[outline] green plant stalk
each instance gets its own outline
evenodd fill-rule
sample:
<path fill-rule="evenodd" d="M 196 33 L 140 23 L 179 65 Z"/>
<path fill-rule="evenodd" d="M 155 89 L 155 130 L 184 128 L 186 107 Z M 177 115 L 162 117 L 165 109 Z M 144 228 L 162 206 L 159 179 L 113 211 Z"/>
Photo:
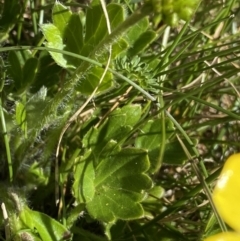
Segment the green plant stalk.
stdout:
<path fill-rule="evenodd" d="M 90 63 L 94 65 L 98 66 L 104 69 L 105 67 L 105 65 L 94 60 L 90 58 L 67 51 L 57 49 L 53 48 L 43 47 L 23 46 L 15 46 L 13 47 L 4 47 L 0 48 L 0 52 L 10 51 L 23 50 L 37 50 L 53 52 L 59 53 L 77 58 Z M 125 81 L 131 85 L 135 88 L 141 93 L 146 96 L 146 97 L 152 101 L 156 101 L 157 100 L 146 91 L 134 82 L 128 78 L 114 70 L 110 68 L 108 68 L 108 71 L 112 73 L 116 76 Z M 72 90 L 72 88 L 71 81 L 67 82 L 64 87 L 66 87 L 67 90 L 61 95 L 65 97 L 68 89 Z M 79 79 L 79 75 L 74 75 L 74 78 Z"/>
<path fill-rule="evenodd" d="M 237 120 L 240 120 L 240 116 L 219 106 L 208 102 L 201 99 L 192 95 L 197 94 L 197 92 L 198 92 L 209 88 L 223 80 L 223 79 L 233 75 L 235 73 L 235 69 L 234 71 L 230 71 L 230 73 L 225 74 L 215 79 L 218 81 L 212 81 L 208 83 L 205 83 L 203 87 L 192 89 L 194 90 L 189 91 L 189 93 L 182 93 L 168 88 L 162 87 L 159 88 L 166 91 L 169 91 L 179 96 L 179 98 L 174 98 L 174 100 L 170 103 L 166 105 L 163 107 L 162 108 L 166 110 L 168 108 L 172 105 L 176 103 L 178 103 L 182 100 L 190 99 L 205 105 L 208 106 L 209 106 L 221 112 L 226 114 L 231 117 Z"/>
<path fill-rule="evenodd" d="M 200 173 L 196 163 L 193 159 L 192 162 L 192 166 L 199 180 L 202 184 L 205 192 L 207 196 L 214 213 L 217 219 L 218 223 L 220 227 L 223 232 L 227 232 L 228 231 L 226 226 L 224 222 L 220 216 L 214 204 L 212 199 L 211 192 L 205 180 Z"/>
<path fill-rule="evenodd" d="M 13 180 L 13 170 L 11 156 L 10 148 L 9 143 L 9 138 L 8 138 L 6 125 L 3 109 L 2 102 L 2 98 L 0 98 L 0 114 L 2 129 L 3 129 L 4 141 L 6 150 L 8 166 L 9 174 L 9 179 L 11 183 Z"/>
<path fill-rule="evenodd" d="M 232 13 L 231 12 L 233 6 L 236 1 L 237 0 L 229 0 L 231 1 L 227 1 L 225 5 L 216 17 L 216 20 L 218 20 L 222 18 L 226 17 L 230 18 L 227 16 Z"/>
<path fill-rule="evenodd" d="M 68 121 L 68 122 L 63 129 L 60 135 L 56 152 L 56 170 L 58 170 L 58 156 L 60 144 L 63 136 L 65 132 L 72 122 L 79 116 L 82 111 L 88 104 L 92 99 L 96 93 L 104 78 L 107 73 L 109 65 L 110 65 L 112 53 L 112 47 L 110 44 L 109 49 L 109 54 L 106 66 L 105 65 L 104 71 L 100 79 L 98 84 L 91 94 L 85 102 L 74 114 Z M 111 27 L 109 18 L 105 4 L 106 3 L 102 0 L 100 0 L 105 18 L 108 30 L 108 33 L 111 34 Z M 56 185 L 56 190 L 58 190 L 58 185 Z M 56 180 L 56 183 L 58 183 L 58 180 Z M 56 196 L 57 198 L 57 194 L 56 192 Z"/>
<path fill-rule="evenodd" d="M 220 216 L 214 204 L 212 197 L 211 192 L 202 174 L 199 170 L 198 166 L 196 162 L 191 156 L 186 147 L 180 139 L 178 138 L 182 147 L 183 148 L 186 155 L 190 161 L 190 162 L 195 173 L 198 179 L 203 187 L 203 189 L 205 192 L 209 200 L 211 206 L 221 229 L 224 232 L 228 231 L 227 230 L 226 226 L 224 222 Z M 201 161 L 203 167 L 205 168 L 204 163 Z"/>
<path fill-rule="evenodd" d="M 214 204 L 211 196 L 211 192 L 205 180 L 202 176 L 194 160 L 192 160 L 191 163 L 194 170 L 198 178 L 201 183 L 206 194 L 209 200 L 211 206 L 215 214 L 222 231 L 227 231 L 226 225 L 225 224 L 219 215 Z M 182 134 L 191 146 L 197 157 L 198 160 L 199 158 L 199 154 L 197 150 L 194 146 L 193 143 L 187 134 L 179 124 L 168 111 L 165 111 L 166 114 L 171 120 L 177 128 Z M 204 165 L 201 166 L 205 169 Z"/>
<path fill-rule="evenodd" d="M 171 46 L 164 55 L 164 56 L 161 61 L 156 68 L 157 70 L 161 72 L 161 70 L 165 69 L 166 67 L 167 60 L 172 53 L 174 49 L 175 49 L 183 35 L 186 31 L 188 27 L 188 22 L 186 22 L 180 33 L 176 36 L 178 37 L 176 38 Z M 160 67 L 160 71 L 159 69 Z"/>
<path fill-rule="evenodd" d="M 4 221 L 5 231 L 6 240 L 11 240 L 11 231 L 10 226 L 9 219 L 5 204 L 6 203 L 2 202 L 1 205 L 2 212 Z"/>
<path fill-rule="evenodd" d="M 176 127 L 182 134 L 190 145 L 191 145 L 193 150 L 195 154 L 198 159 L 201 159 L 199 155 L 199 153 L 197 149 L 194 145 L 194 144 L 189 137 L 185 131 L 181 126 L 175 119 L 168 111 L 165 111 L 166 114 L 169 118 L 174 124 Z M 201 161 L 201 165 L 204 175 L 207 176 L 207 172 L 205 167 L 203 163 Z"/>
<path fill-rule="evenodd" d="M 28 137 L 27 143 L 26 144 L 26 148 L 34 141 L 37 136 L 39 132 L 44 126 L 47 118 L 51 118 L 51 115 L 58 107 L 64 100 L 68 101 L 72 100 L 75 96 L 74 91 L 74 87 L 78 80 L 79 80 L 79 76 L 75 73 L 71 80 L 65 83 L 65 84 L 62 90 L 56 94 L 56 96 L 52 99 L 44 110 L 39 121 L 36 125 L 34 131 Z M 13 47 L 6 47 L 0 48 L 0 52 L 8 51 L 25 50 L 25 49 L 49 51 L 60 53 L 75 57 L 79 59 L 83 60 L 100 67 L 105 69 L 106 66 L 94 60 L 87 57 L 76 54 L 66 51 L 56 49 L 52 48 L 43 47 L 21 46 L 15 46 Z M 127 82 L 148 98 L 152 101 L 155 101 L 155 98 L 135 83 L 126 77 L 120 74 L 116 71 L 110 68 L 108 68 L 108 72 L 109 71 L 118 77 L 126 81 Z M 22 150 L 22 153 L 25 153 L 26 150 Z M 67 97 L 71 97 L 70 99 Z"/>
<path fill-rule="evenodd" d="M 24 133 L 24 138 L 27 139 L 28 131 L 27 125 L 27 121 L 25 119 L 25 124 Z M 22 96 L 22 100 L 25 107 L 26 106 L 27 100 L 27 95 L 25 92 Z M 24 124 L 24 123 L 22 123 L 21 128 Z"/>
<path fill-rule="evenodd" d="M 181 55 L 182 57 L 182 55 L 187 48 L 191 45 L 198 35 L 197 33 L 183 48 L 174 55 L 171 59 L 167 61 L 167 58 L 166 60 L 167 62 L 162 63 L 163 65 L 162 64 L 161 69 L 156 68 L 158 69 L 156 70 L 159 72 L 161 72 L 161 70 L 165 70 L 164 69 L 169 66 L 177 60 L 178 60 Z"/>
<path fill-rule="evenodd" d="M 33 30 L 35 35 L 37 35 L 38 30 L 37 25 L 37 18 L 36 20 L 37 16 L 36 12 L 33 11 L 33 10 L 35 6 L 34 5 L 34 1 L 29 1 L 31 2 L 30 6 L 31 4 L 31 12 L 33 24 Z"/>
<path fill-rule="evenodd" d="M 162 75 L 167 74 L 171 72 L 172 72 L 186 68 L 193 66 L 194 64 L 198 64 L 205 61 L 212 61 L 213 58 L 218 57 L 227 57 L 225 56 L 230 55 L 233 53 L 237 54 L 240 52 L 239 50 L 239 46 L 235 47 L 233 47 L 226 50 L 221 50 L 219 53 L 219 50 L 216 50 L 216 47 L 214 48 L 205 49 L 204 51 L 209 51 L 211 50 L 215 51 L 210 55 L 204 56 L 199 59 L 191 61 L 190 63 L 184 63 L 184 65 L 179 66 L 175 67 L 170 70 L 166 71 L 159 71 L 159 69 L 157 73 L 159 76 Z M 215 68 L 222 65 L 222 64 L 229 63 L 230 63 L 235 60 L 233 59 L 229 59 L 231 60 L 226 60 L 220 63 L 215 64 L 210 66 L 207 66 L 201 69 L 201 73 L 202 72 L 209 69 Z M 197 51 L 192 54 L 202 53 L 203 51 Z M 239 59 L 239 57 L 236 57 L 236 59 Z M 235 70 L 237 74 L 237 72 L 239 71 Z M 190 54 L 187 55 L 190 56 Z"/>
<path fill-rule="evenodd" d="M 161 109 L 160 112 L 161 128 L 162 135 L 161 136 L 161 144 L 159 149 L 158 162 L 154 171 L 157 172 L 160 168 L 163 160 L 165 148 L 166 136 L 165 116 L 165 113 L 164 109 Z M 167 27 L 164 32 L 162 43 L 162 49 L 164 50 L 166 47 L 167 46 L 170 34 L 170 27 Z M 163 107 L 164 105 L 163 95 L 163 91 L 161 89 L 158 96 L 158 100 L 159 106 L 157 107 Z M 163 86 L 164 81 L 166 77 L 166 75 L 162 75 L 164 76 L 158 77 L 158 82 L 160 86 Z M 164 58 L 164 64 L 168 59 L 169 58 Z M 165 67 L 168 68 L 168 66 Z"/>
<path fill-rule="evenodd" d="M 37 44 L 38 48 L 39 47 L 44 43 L 45 39 L 44 35 L 39 41 Z M 36 54 L 38 50 L 36 49 L 32 51 L 32 56 L 34 57 Z"/>
<path fill-rule="evenodd" d="M 41 9 L 39 15 L 39 25 L 43 24 L 44 20 L 44 11 L 45 10 Z M 46 4 L 45 1 L 46 0 L 41 0 L 40 3 L 41 6 L 44 6 Z"/>
<path fill-rule="evenodd" d="M 238 120 L 240 120 L 240 116 L 239 115 L 225 109 L 209 102 L 203 100 L 199 98 L 194 96 L 190 96 L 189 98 L 198 102 L 204 105 L 209 106 L 223 113 L 227 114 L 227 115 L 232 117 Z"/>
<path fill-rule="evenodd" d="M 19 20 L 17 31 L 17 40 L 19 43 L 21 36 L 21 34 L 23 30 L 22 29 L 24 20 L 23 15 L 23 13 L 26 8 L 28 1 L 29 0 L 25 0 L 22 4 L 23 4 L 23 10 L 22 15 L 19 19 L 18 22 Z"/>
<path fill-rule="evenodd" d="M 88 62 L 81 65 L 75 72 L 72 78 L 67 82 L 65 84 L 62 89 L 49 104 L 43 112 L 42 115 L 43 118 L 36 124 L 35 130 L 30 138 L 28 138 L 29 144 L 35 139 L 38 134 L 39 130 L 44 126 L 46 121 L 46 117 L 50 117 L 52 113 L 56 110 L 59 105 L 67 96 L 71 96 L 71 98 L 75 98 L 74 87 L 78 82 L 79 77 L 83 71 L 85 71 L 90 65 L 90 63 L 105 68 L 105 66 L 91 59 L 91 56 L 95 57 L 95 55 L 99 50 L 106 49 L 106 46 L 110 45 L 117 39 L 132 26 L 142 19 L 150 14 L 153 10 L 153 4 L 145 3 L 141 8 L 137 10 L 109 35 L 101 42 L 98 44 L 88 57 L 80 56 L 79 55 L 59 50 L 43 47 L 33 47 L 29 46 L 19 47 L 1 48 L 0 52 L 4 51 L 29 49 L 38 50 L 46 50 L 50 52 L 53 51 L 64 54 L 67 54 L 77 58 L 79 58 Z M 155 99 L 139 86 L 127 78 L 114 71 L 108 68 L 108 70 L 126 81 L 145 95 L 153 101 L 155 101 Z"/>
<path fill-rule="evenodd" d="M 161 129 L 162 135 L 160 148 L 159 152 L 158 161 L 156 168 L 156 170 L 157 172 L 160 168 L 163 160 L 165 148 L 166 138 L 166 124 L 165 111 L 161 111 L 160 113 L 161 117 L 161 127 L 162 127 Z M 163 106 L 164 104 L 163 97 L 161 96 L 159 97 L 160 105 Z"/>
<path fill-rule="evenodd" d="M 195 35 L 198 33 L 202 33 L 204 36 L 204 33 L 203 32 L 216 25 L 219 23 L 225 21 L 223 20 L 227 20 L 231 17 L 229 16 L 227 16 L 227 17 L 216 20 L 215 18 L 215 21 L 207 24 L 208 25 L 201 27 L 203 28 L 198 29 L 194 27 L 191 25 L 189 25 L 190 30 L 194 32 L 192 33 L 187 35 L 182 38 L 179 43 L 183 43 L 187 41 L 186 40 L 190 39 Z M 200 47 L 204 49 L 205 49 L 207 45 L 213 46 L 211 45 L 216 43 L 216 40 L 212 40 L 210 44 L 208 41 L 208 43 Z M 224 43 L 224 38 L 222 40 Z"/>
<path fill-rule="evenodd" d="M 195 146 L 194 148 L 194 144 L 187 134 L 181 126 L 169 112 L 165 110 L 166 117 L 167 115 L 169 119 L 173 122 L 176 127 L 181 133 L 190 145 L 191 145 L 194 152 L 197 157 L 198 158 L 199 158 L 199 154 L 197 149 L 196 148 Z"/>

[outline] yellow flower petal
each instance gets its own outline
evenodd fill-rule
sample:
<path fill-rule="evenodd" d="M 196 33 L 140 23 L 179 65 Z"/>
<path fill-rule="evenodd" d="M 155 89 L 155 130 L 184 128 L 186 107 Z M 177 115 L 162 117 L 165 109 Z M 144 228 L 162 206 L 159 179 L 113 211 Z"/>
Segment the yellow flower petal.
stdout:
<path fill-rule="evenodd" d="M 240 153 L 232 155 L 228 158 L 224 166 L 212 195 L 214 203 L 220 215 L 226 223 L 236 231 L 240 232 Z M 235 239 L 227 239 L 230 240 L 237 240 Z M 239 235 L 238 240 L 240 241 Z"/>
<path fill-rule="evenodd" d="M 204 240 L 205 241 L 239 241 L 240 239 L 240 234 L 232 232 L 229 232 L 225 233 L 220 233 L 216 235 L 214 235 Z"/>

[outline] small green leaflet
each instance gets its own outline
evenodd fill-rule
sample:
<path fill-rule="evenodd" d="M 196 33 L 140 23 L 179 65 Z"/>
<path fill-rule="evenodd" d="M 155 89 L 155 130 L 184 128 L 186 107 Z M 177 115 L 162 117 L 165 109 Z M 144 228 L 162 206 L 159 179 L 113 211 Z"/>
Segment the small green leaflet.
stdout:
<path fill-rule="evenodd" d="M 37 232 L 39 236 L 40 236 L 42 241 L 55 241 L 66 240 L 66 241 L 71 239 L 71 235 L 68 229 L 65 227 L 59 222 L 45 214 L 40 212 L 34 211 L 28 208 L 29 207 L 24 207 L 24 208 L 20 213 L 19 217 L 26 227 L 31 228 L 29 229 L 33 232 Z"/>

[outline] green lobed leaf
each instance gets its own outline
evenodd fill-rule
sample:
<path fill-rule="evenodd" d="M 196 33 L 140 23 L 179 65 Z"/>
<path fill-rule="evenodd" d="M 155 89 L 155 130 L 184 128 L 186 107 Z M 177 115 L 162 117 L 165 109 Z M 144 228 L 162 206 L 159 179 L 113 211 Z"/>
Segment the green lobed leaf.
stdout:
<path fill-rule="evenodd" d="M 135 146 L 138 148 L 142 148 L 148 150 L 149 157 L 151 164 L 151 171 L 153 171 L 154 172 L 156 167 L 158 163 L 159 154 L 159 150 L 162 143 L 162 129 L 161 122 L 160 118 L 155 120 L 151 120 L 146 123 L 140 130 L 140 132 L 138 136 L 135 141 Z M 166 134 L 165 132 L 166 138 L 165 136 L 167 142 L 170 139 L 173 134 L 174 130 L 173 124 L 168 119 L 165 124 Z"/>
<path fill-rule="evenodd" d="M 142 202 L 144 209 L 146 217 L 147 216 L 151 218 L 154 218 L 154 214 L 158 212 L 163 208 L 163 204 L 160 199 L 162 199 L 162 198 L 164 194 L 164 190 L 159 184 L 155 184 L 149 191 L 148 189 L 148 195 L 146 199 Z"/>
<path fill-rule="evenodd" d="M 140 203 L 146 196 L 144 190 L 150 189 L 152 185 L 152 179 L 145 173 L 148 169 L 150 165 L 147 154 L 144 150 L 132 148 L 127 148 L 114 155 L 102 159 L 98 166 L 97 166 L 95 170 L 94 189 L 95 187 L 94 196 L 86 203 L 86 207 L 90 215 L 94 218 L 108 223 L 110 222 L 114 222 L 118 219 L 129 220 L 143 217 L 144 214 L 143 209 Z"/>
<path fill-rule="evenodd" d="M 150 189 L 148 193 L 150 194 L 146 200 L 150 201 L 151 200 L 161 199 L 164 195 L 164 190 L 161 186 L 157 184 L 158 185 L 156 185 L 152 188 Z"/>
<path fill-rule="evenodd" d="M 79 14 L 73 14 L 69 9 L 57 1 L 54 5 L 52 14 L 53 24 L 45 24 L 41 25 L 41 28 L 45 37 L 47 41 L 46 46 L 58 49 L 80 54 L 81 49 L 83 45 L 83 32 L 81 20 Z M 57 64 L 64 68 L 76 68 L 80 65 L 80 60 L 69 56 L 59 53 L 49 52 Z"/>
<path fill-rule="evenodd" d="M 91 148 L 95 157 L 97 157 L 103 154 L 104 148 L 110 141 L 115 141 L 118 143 L 124 140 L 130 132 L 132 128 L 139 120 L 141 116 L 141 105 L 128 105 L 120 109 L 120 108 L 117 109 L 110 114 L 108 118 L 102 126 L 99 129 L 92 127 L 83 138 L 83 148 Z"/>
<path fill-rule="evenodd" d="M 105 156 L 107 154 L 111 153 L 111 151 L 115 151 L 114 150 L 114 147 L 118 148 L 117 147 L 118 142 L 108 139 L 110 138 L 105 137 L 104 128 L 98 129 L 93 127 L 93 128 L 90 129 L 84 137 L 83 140 L 83 147 L 87 149 L 91 148 L 92 152 L 92 156 L 94 160 L 98 162 L 98 158 L 101 156 Z M 125 136 L 125 134 L 129 133 L 131 131 L 131 127 L 129 126 L 123 126 L 118 129 L 118 131 L 119 135 L 115 138 L 124 138 Z M 112 146 L 111 150 L 110 152 L 109 149 L 108 145 L 111 145 L 110 143 L 112 143 Z M 108 152 L 105 151 L 108 150 Z"/>
<path fill-rule="evenodd" d="M 95 173 L 94 169 L 93 162 L 91 159 L 91 150 L 89 150 L 85 153 L 84 157 L 82 157 L 77 160 L 77 164 L 75 169 L 74 172 L 74 179 L 73 190 L 74 196 L 77 200 L 80 203 L 84 203 L 90 201 L 94 196 L 95 189 L 94 185 Z"/>
<path fill-rule="evenodd" d="M 90 42 L 94 45 L 96 45 L 96 43 L 94 35 L 96 34 L 96 39 L 101 40 L 107 32 L 106 21 L 102 21 L 104 20 L 102 13 L 102 9 L 100 4 L 99 4 L 97 5 L 96 5 L 91 8 L 87 9 L 86 16 L 86 32 L 84 40 L 85 44 Z M 97 32 L 98 30 L 98 34 Z"/>
<path fill-rule="evenodd" d="M 121 134 L 121 127 L 128 127 L 126 126 L 132 127 L 138 122 L 141 116 L 141 106 L 139 105 L 127 105 L 122 108 L 118 108 L 109 115 L 109 118 L 105 126 L 104 132 L 103 130 L 101 131 L 105 133 L 105 136 L 108 140 L 113 139 L 119 141 L 122 135 Z"/>

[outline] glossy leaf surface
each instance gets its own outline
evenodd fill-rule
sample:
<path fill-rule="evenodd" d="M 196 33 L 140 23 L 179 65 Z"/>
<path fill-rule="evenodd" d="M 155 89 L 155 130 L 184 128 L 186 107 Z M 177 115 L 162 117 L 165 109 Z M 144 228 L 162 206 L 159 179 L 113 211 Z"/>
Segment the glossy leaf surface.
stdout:
<path fill-rule="evenodd" d="M 232 232 L 228 232 L 226 233 L 220 233 L 212 236 L 204 240 L 205 241 L 239 241 L 240 239 L 240 234 Z"/>
<path fill-rule="evenodd" d="M 240 233 L 240 211 L 239 207 L 240 199 L 240 191 L 239 193 L 240 187 L 240 153 L 232 155 L 228 158 L 225 164 L 218 180 L 215 188 L 213 192 L 213 200 L 215 204 L 220 215 L 228 225 Z"/>

